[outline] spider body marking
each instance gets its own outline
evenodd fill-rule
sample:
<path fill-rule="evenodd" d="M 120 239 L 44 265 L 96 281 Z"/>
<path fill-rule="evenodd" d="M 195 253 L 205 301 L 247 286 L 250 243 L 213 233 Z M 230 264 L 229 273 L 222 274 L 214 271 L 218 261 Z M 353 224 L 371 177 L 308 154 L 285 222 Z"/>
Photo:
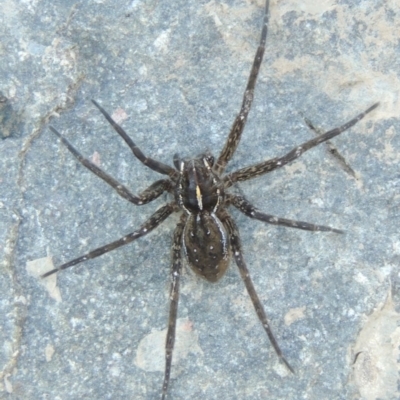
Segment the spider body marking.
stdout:
<path fill-rule="evenodd" d="M 243 256 L 242 247 L 237 226 L 227 211 L 227 206 L 233 206 L 248 217 L 274 225 L 278 225 L 310 231 L 320 231 L 342 233 L 340 229 L 277 217 L 261 212 L 243 197 L 229 193 L 228 189 L 235 183 L 245 181 L 280 168 L 293 161 L 310 149 L 338 135 L 353 126 L 367 114 L 377 107 L 378 103 L 374 104 L 365 111 L 338 128 L 333 129 L 296 147 L 284 155 L 243 168 L 228 174 L 224 174 L 226 166 L 233 156 L 239 143 L 253 101 L 255 85 L 265 49 L 269 12 L 269 0 L 265 4 L 261 37 L 244 94 L 241 108 L 236 118 L 223 148 L 216 160 L 209 154 L 204 154 L 192 159 L 181 159 L 175 154 L 173 161 L 175 168 L 146 156 L 125 132 L 96 101 L 91 100 L 115 130 L 129 146 L 135 157 L 147 167 L 168 177 L 157 181 L 138 195 L 133 194 L 129 189 L 83 156 L 54 128 L 50 126 L 50 130 L 55 134 L 79 162 L 113 188 L 120 196 L 138 206 L 149 203 L 165 192 L 172 193 L 174 200 L 158 209 L 135 231 L 111 243 L 93 250 L 42 275 L 43 278 L 60 271 L 101 255 L 136 240 L 152 231 L 174 212 L 182 212 L 173 236 L 169 317 L 166 341 L 165 368 L 161 399 L 165 400 L 169 384 L 174 345 L 179 296 L 179 289 L 183 252 L 192 269 L 201 277 L 211 282 L 215 282 L 223 276 L 229 264 L 230 256 L 234 259 L 258 317 L 274 349 L 282 363 L 292 372 L 294 371 L 285 358 L 272 332 L 263 306 L 256 292 Z"/>
<path fill-rule="evenodd" d="M 194 272 L 210 282 L 215 282 L 223 276 L 229 264 L 229 257 L 228 238 L 224 227 L 218 215 L 219 209 L 224 202 L 224 185 L 221 180 L 212 170 L 214 159 L 211 155 L 201 155 L 194 159 L 179 161 L 179 177 L 175 192 L 175 200 L 186 214 L 183 235 L 183 247 L 188 263 Z"/>

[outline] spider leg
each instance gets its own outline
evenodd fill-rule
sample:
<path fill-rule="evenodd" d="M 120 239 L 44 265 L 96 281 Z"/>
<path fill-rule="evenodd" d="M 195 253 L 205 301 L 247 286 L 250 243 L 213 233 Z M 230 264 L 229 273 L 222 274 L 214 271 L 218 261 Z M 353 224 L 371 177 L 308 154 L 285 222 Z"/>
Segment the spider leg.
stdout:
<path fill-rule="evenodd" d="M 62 142 L 78 161 L 96 175 L 102 179 L 117 191 L 120 196 L 133 203 L 136 205 L 142 205 L 150 202 L 160 196 L 165 191 L 171 191 L 171 181 L 167 179 L 157 181 L 137 196 L 131 193 L 124 185 L 120 183 L 104 171 L 89 160 L 85 158 L 70 144 L 68 140 L 53 127 L 49 126 L 50 130 L 58 136 Z"/>
<path fill-rule="evenodd" d="M 337 128 L 331 130 L 296 147 L 282 157 L 277 157 L 251 166 L 240 169 L 224 177 L 224 182 L 226 187 L 230 187 L 234 182 L 245 181 L 272 171 L 275 169 L 280 168 L 299 157 L 308 150 L 322 143 L 335 137 L 353 126 L 379 105 L 379 103 L 375 103 L 365 111 L 343 125 Z"/>
<path fill-rule="evenodd" d="M 149 233 L 158 226 L 170 215 L 175 211 L 175 203 L 169 203 L 158 210 L 144 223 L 143 223 L 139 229 L 111 243 L 93 250 L 86 254 L 70 261 L 40 276 L 44 278 L 57 272 L 76 265 L 87 260 L 95 258 L 124 245 L 125 245 Z"/>
<path fill-rule="evenodd" d="M 169 383 L 172 363 L 172 358 L 175 340 L 177 315 L 179 296 L 179 288 L 182 260 L 182 236 L 186 218 L 186 214 L 183 214 L 180 221 L 177 226 L 174 233 L 172 264 L 171 277 L 172 279 L 170 293 L 170 306 L 168 328 L 166 342 L 165 365 L 165 371 L 164 380 L 162 388 L 162 395 L 161 399 L 164 400 L 166 396 Z"/>
<path fill-rule="evenodd" d="M 239 233 L 235 223 L 228 213 L 224 212 L 221 219 L 228 233 L 233 256 L 240 272 L 241 277 L 245 285 L 259 319 L 276 353 L 280 359 L 291 372 L 294 373 L 294 371 L 284 356 L 273 334 L 266 315 L 265 311 L 252 282 L 248 269 L 243 258 Z"/>
<path fill-rule="evenodd" d="M 136 158 L 137 158 L 145 165 L 151 169 L 159 173 L 167 175 L 172 176 L 176 175 L 177 171 L 173 168 L 165 164 L 155 160 L 149 157 L 146 157 L 136 144 L 132 140 L 123 129 L 123 128 L 116 123 L 111 117 L 96 101 L 92 99 L 93 104 L 97 107 L 113 128 L 124 140 L 128 145 L 132 151 Z"/>
<path fill-rule="evenodd" d="M 337 149 L 330 141 L 326 141 L 326 144 L 328 148 L 329 153 L 337 160 L 344 170 L 354 178 L 357 179 L 357 177 L 355 171 L 354 171 L 346 160 L 340 153 Z M 303 115 L 304 120 L 309 129 L 313 131 L 316 135 L 320 135 L 325 134 L 323 130 L 319 128 L 314 126 L 312 122 L 308 118 Z"/>
<path fill-rule="evenodd" d="M 321 225 L 317 225 L 309 223 L 303 221 L 299 221 L 282 218 L 267 214 L 261 212 L 243 197 L 229 194 L 227 196 L 227 201 L 248 217 L 268 223 L 274 225 L 278 225 L 310 231 L 319 231 L 340 233 L 344 233 L 344 231 L 337 229 Z"/>
<path fill-rule="evenodd" d="M 261 63 L 262 63 L 264 52 L 268 27 L 269 11 L 269 0 L 265 1 L 265 7 L 263 23 L 260 41 L 258 48 L 256 52 L 252 67 L 246 88 L 244 94 L 241 109 L 234 122 L 224 147 L 221 152 L 217 161 L 214 167 L 214 171 L 219 175 L 224 171 L 227 164 L 232 157 L 238 145 L 251 108 L 254 96 L 254 90 Z"/>

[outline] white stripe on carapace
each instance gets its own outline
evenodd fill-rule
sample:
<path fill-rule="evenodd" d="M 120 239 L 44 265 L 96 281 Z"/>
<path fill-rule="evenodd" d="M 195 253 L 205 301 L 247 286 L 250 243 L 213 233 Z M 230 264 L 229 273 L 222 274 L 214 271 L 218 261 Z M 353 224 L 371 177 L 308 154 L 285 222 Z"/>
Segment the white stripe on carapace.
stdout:
<path fill-rule="evenodd" d="M 192 162 L 193 175 L 196 182 L 196 198 L 198 207 L 201 212 L 203 210 L 202 195 L 200 187 L 198 184 L 198 178 L 194 160 L 190 161 Z"/>
<path fill-rule="evenodd" d="M 220 203 L 220 198 L 221 200 L 220 194 L 220 190 L 218 187 L 217 192 L 217 202 L 213 210 L 214 214 L 216 212 Z"/>
<path fill-rule="evenodd" d="M 185 212 L 189 215 L 192 213 L 185 207 L 183 200 L 182 191 L 183 188 L 182 185 L 183 173 L 185 166 L 185 165 L 184 161 L 181 161 L 180 166 L 180 171 L 179 190 L 179 194 L 178 196 L 179 200 L 179 204 Z"/>
<path fill-rule="evenodd" d="M 198 204 L 199 209 L 202 210 L 203 210 L 202 197 L 201 191 L 199 186 L 197 184 L 196 186 L 196 197 Z"/>

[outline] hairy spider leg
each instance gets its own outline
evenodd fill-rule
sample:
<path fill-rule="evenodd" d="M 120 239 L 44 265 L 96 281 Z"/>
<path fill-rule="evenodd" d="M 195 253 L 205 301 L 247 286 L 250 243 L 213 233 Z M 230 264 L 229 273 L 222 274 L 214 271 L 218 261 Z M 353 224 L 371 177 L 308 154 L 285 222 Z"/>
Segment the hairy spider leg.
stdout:
<path fill-rule="evenodd" d="M 248 81 L 244 94 L 240 111 L 235 120 L 232 127 L 227 140 L 220 154 L 218 159 L 213 168 L 216 173 L 220 176 L 224 171 L 227 164 L 230 160 L 235 152 L 238 145 L 251 108 L 254 96 L 254 91 L 260 67 L 263 59 L 268 28 L 269 12 L 269 0 L 267 0 L 265 4 L 265 8 L 260 42 L 257 50 L 255 56 Z"/>
<path fill-rule="evenodd" d="M 158 226 L 177 209 L 174 203 L 169 203 L 158 210 L 144 223 L 143 223 L 139 229 L 111 243 L 93 250 L 86 254 L 68 262 L 56 268 L 45 273 L 40 277 L 44 278 L 57 272 L 76 265 L 80 263 L 100 256 L 117 248 L 125 245 L 141 237 L 146 235 Z"/>
<path fill-rule="evenodd" d="M 326 141 L 326 145 L 328 146 L 328 150 L 331 155 L 337 160 L 344 170 L 354 178 L 357 179 L 355 171 L 353 170 L 349 164 L 345 159 L 339 152 L 335 146 L 329 141 Z M 323 135 L 325 132 L 321 129 L 313 125 L 312 121 L 307 118 L 303 115 L 302 115 L 306 124 L 310 130 L 311 130 L 317 135 Z"/>
<path fill-rule="evenodd" d="M 123 129 L 123 128 L 116 123 L 111 117 L 96 101 L 92 99 L 93 104 L 97 107 L 113 128 L 124 140 L 128 145 L 137 159 L 138 159 L 145 165 L 151 169 L 159 173 L 171 176 L 175 176 L 177 172 L 176 170 L 168 165 L 155 160 L 149 157 L 146 157 L 143 153 Z"/>
<path fill-rule="evenodd" d="M 57 131 L 54 127 L 50 126 L 50 130 L 59 137 L 62 142 L 78 161 L 96 175 L 102 179 L 112 187 L 120 196 L 136 205 L 142 205 L 148 203 L 157 198 L 165 191 L 171 191 L 171 181 L 167 179 L 157 181 L 137 196 L 131 193 L 126 187 L 89 160 L 82 156 L 62 134 Z"/>
<path fill-rule="evenodd" d="M 277 225 L 300 229 L 310 231 L 318 231 L 340 233 L 344 233 L 344 231 L 326 226 L 313 224 L 302 221 L 293 220 L 284 218 L 280 218 L 272 215 L 266 214 L 261 212 L 246 199 L 244 197 L 230 194 L 227 194 L 227 201 L 248 217 L 268 223 L 273 225 Z"/>
<path fill-rule="evenodd" d="M 168 388 L 172 363 L 172 359 L 175 340 L 177 315 L 179 298 L 179 289 L 180 277 L 182 266 L 182 236 L 185 224 L 187 218 L 186 214 L 182 214 L 181 219 L 174 232 L 172 259 L 171 277 L 170 300 L 170 307 L 167 333 L 165 349 L 165 371 L 162 389 L 162 400 L 164 400 L 166 396 Z"/>
<path fill-rule="evenodd" d="M 265 311 L 252 282 L 248 269 L 244 260 L 241 245 L 240 236 L 236 224 L 227 212 L 224 212 L 221 219 L 228 232 L 232 254 L 239 269 L 241 277 L 244 283 L 252 302 L 258 317 L 276 353 L 285 366 L 293 373 L 295 372 L 284 356 L 273 334 L 266 315 Z"/>
<path fill-rule="evenodd" d="M 284 156 L 280 157 L 276 157 L 272 159 L 240 169 L 227 175 L 223 179 L 226 187 L 230 187 L 236 182 L 245 181 L 272 171 L 285 165 L 301 156 L 305 152 L 314 147 L 340 134 L 353 126 L 379 105 L 379 103 L 375 103 L 365 111 L 343 125 L 337 128 L 331 130 L 322 135 L 312 139 L 294 148 Z"/>

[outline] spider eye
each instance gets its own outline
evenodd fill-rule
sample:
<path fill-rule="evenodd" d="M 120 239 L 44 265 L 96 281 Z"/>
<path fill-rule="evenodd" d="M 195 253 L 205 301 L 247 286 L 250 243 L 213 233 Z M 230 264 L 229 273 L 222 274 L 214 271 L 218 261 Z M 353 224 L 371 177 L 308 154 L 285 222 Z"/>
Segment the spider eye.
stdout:
<path fill-rule="evenodd" d="M 210 155 L 206 155 L 204 158 L 204 160 L 211 168 L 214 164 L 214 160 L 215 162 L 214 156 Z"/>

